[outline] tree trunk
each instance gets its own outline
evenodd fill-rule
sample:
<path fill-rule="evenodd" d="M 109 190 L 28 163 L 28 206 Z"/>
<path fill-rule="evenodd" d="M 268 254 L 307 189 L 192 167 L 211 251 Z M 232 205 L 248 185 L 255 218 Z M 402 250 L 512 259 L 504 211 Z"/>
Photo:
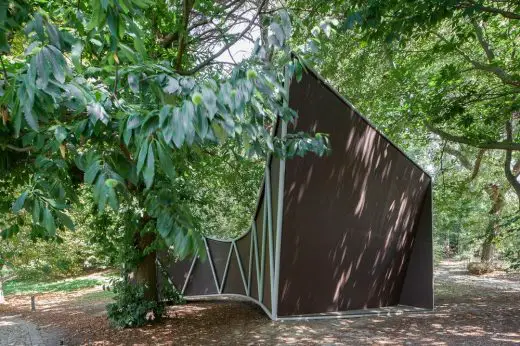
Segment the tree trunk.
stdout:
<path fill-rule="evenodd" d="M 134 279 L 136 283 L 146 285 L 145 294 L 145 299 L 152 301 L 158 301 L 157 281 L 156 260 L 156 251 L 152 252 L 148 253 L 138 265 L 134 272 Z M 137 247 L 141 253 L 152 244 L 155 238 L 155 234 L 151 233 L 147 233 L 143 236 L 137 234 Z"/>
<path fill-rule="evenodd" d="M 482 264 L 483 263 L 491 264 L 493 262 L 495 249 L 495 244 L 491 241 L 487 239 L 486 239 L 482 245 L 481 260 Z"/>
<path fill-rule="evenodd" d="M 492 202 L 492 207 L 489 213 L 490 217 L 486 231 L 485 239 L 482 245 L 481 252 L 481 263 L 492 264 L 494 259 L 495 247 L 494 241 L 500 232 L 500 215 L 504 205 L 504 190 L 497 184 L 489 184 L 486 189 L 487 192 Z"/>

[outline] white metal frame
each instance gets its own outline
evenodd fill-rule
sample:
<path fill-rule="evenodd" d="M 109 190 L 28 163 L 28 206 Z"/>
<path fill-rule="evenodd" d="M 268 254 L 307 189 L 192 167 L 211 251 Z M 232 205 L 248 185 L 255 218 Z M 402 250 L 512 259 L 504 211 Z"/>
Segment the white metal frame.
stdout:
<path fill-rule="evenodd" d="M 263 180 L 258 195 L 256 211 L 252 218 L 251 225 L 245 233 L 233 240 L 226 240 L 210 237 L 204 237 L 204 244 L 216 289 L 218 293 L 204 296 L 187 296 L 186 299 L 197 300 L 204 298 L 231 297 L 241 297 L 254 302 L 260 306 L 272 320 L 277 320 L 277 315 L 281 242 L 283 211 L 283 199 L 285 175 L 285 160 L 279 159 L 280 170 L 278 176 L 278 188 L 275 192 L 277 215 L 276 220 L 273 220 L 273 212 L 271 176 L 272 155 L 268 155 Z M 245 295 L 230 294 L 222 293 L 225 286 L 233 251 L 234 251 L 244 286 Z M 224 271 L 222 278 L 219 280 L 211 251 L 208 244 L 208 240 L 228 243 L 230 246 Z M 248 271 L 246 276 L 242 262 L 242 257 L 236 243 L 248 234 L 251 234 Z M 269 281 L 271 310 L 264 304 L 265 268 L 266 252 L 269 257 Z M 182 288 L 181 293 L 185 293 L 191 278 L 196 262 L 201 260 L 197 254 L 193 259 Z M 257 291 L 258 299 L 252 298 L 252 285 L 253 267 L 256 272 Z M 278 126 L 281 126 L 281 138 L 285 137 L 287 132 L 287 123 L 280 119 Z M 259 239 L 256 220 L 262 217 L 262 230 L 261 239 Z M 286 72 L 285 88 L 288 96 L 290 81 Z M 262 216 L 257 213 L 263 207 Z M 288 106 L 288 100 L 284 100 L 284 104 Z"/>

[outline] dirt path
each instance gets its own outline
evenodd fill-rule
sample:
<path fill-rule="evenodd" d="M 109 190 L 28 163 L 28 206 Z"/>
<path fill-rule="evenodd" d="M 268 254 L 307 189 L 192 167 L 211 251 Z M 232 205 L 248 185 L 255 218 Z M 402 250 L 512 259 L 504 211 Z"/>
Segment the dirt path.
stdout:
<path fill-rule="evenodd" d="M 59 345 L 60 341 L 60 337 L 52 327 L 51 330 L 46 330 L 30 322 L 21 318 L 21 315 L 10 315 L 6 316 L 0 316 L 0 346 L 9 346 L 28 345 L 32 346 L 51 345 Z"/>
<path fill-rule="evenodd" d="M 205 345 L 210 344 L 229 345 L 284 344 L 305 345 L 312 344 L 345 345 L 387 344 L 414 345 L 520 345 L 520 276 L 501 272 L 479 277 L 466 275 L 463 262 L 443 262 L 436 271 L 436 312 L 425 314 L 408 314 L 391 317 L 367 317 L 351 319 L 289 322 L 271 322 L 260 309 L 251 304 L 231 302 L 195 303 L 173 308 L 168 311 L 168 316 L 162 324 L 133 329 L 117 330 L 109 327 L 103 308 L 111 297 L 98 288 L 65 294 L 49 294 L 38 297 L 39 311 L 28 314 L 28 303 L 21 297 L 8 297 L 10 313 L 21 313 L 24 319 L 41 326 L 60 327 L 64 332 L 65 345 L 128 345 L 132 344 L 147 345 Z"/>

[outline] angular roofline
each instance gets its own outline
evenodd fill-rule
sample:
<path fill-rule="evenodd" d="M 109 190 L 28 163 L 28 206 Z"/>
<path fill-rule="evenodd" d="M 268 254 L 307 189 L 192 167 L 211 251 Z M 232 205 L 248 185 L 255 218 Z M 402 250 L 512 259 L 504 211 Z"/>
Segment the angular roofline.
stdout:
<path fill-rule="evenodd" d="M 337 97 L 345 104 L 355 112 L 367 125 L 372 128 L 388 142 L 392 146 L 396 149 L 402 154 L 413 164 L 429 177 L 432 182 L 433 180 L 430 174 L 389 138 L 380 130 L 366 117 L 349 101 L 342 95 L 313 68 L 299 59 L 298 55 L 293 52 L 292 55 L 299 60 L 300 63 L 304 66 L 304 70 L 306 70 L 311 73 L 315 77 Z"/>

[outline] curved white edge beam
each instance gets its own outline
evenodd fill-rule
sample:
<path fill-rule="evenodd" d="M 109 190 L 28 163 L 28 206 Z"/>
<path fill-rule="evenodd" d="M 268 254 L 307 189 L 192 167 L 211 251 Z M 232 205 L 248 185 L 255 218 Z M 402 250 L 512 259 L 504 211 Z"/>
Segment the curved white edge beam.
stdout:
<path fill-rule="evenodd" d="M 271 320 L 275 320 L 275 319 L 271 311 L 263 304 L 257 300 L 251 297 L 239 294 L 209 294 L 207 295 L 203 295 L 185 296 L 184 298 L 188 301 L 207 301 L 222 300 L 226 298 L 236 298 L 232 301 L 249 301 L 254 303 L 261 307 Z"/>

